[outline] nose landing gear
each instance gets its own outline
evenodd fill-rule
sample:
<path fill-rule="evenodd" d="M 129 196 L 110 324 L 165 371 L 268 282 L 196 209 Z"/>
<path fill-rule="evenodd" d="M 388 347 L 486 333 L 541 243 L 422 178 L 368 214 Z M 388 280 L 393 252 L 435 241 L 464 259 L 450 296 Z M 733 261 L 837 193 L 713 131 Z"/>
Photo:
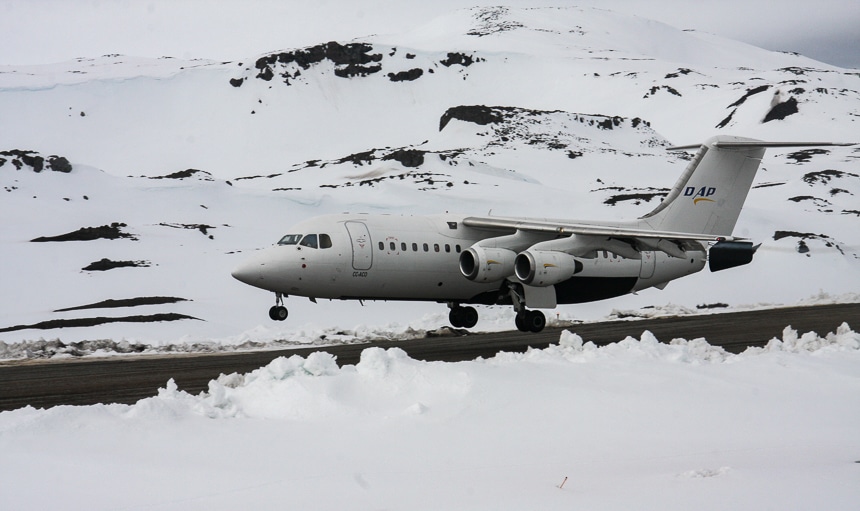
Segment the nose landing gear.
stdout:
<path fill-rule="evenodd" d="M 269 317 L 273 320 L 278 321 L 282 321 L 286 320 L 288 316 L 288 312 L 287 308 L 283 306 L 283 295 L 280 293 L 276 293 L 276 305 L 270 308 L 269 313 Z"/>
<path fill-rule="evenodd" d="M 281 306 L 273 306 L 269 311 L 269 315 L 272 320 L 280 321 L 284 321 L 288 316 L 288 311 L 285 307 Z"/>

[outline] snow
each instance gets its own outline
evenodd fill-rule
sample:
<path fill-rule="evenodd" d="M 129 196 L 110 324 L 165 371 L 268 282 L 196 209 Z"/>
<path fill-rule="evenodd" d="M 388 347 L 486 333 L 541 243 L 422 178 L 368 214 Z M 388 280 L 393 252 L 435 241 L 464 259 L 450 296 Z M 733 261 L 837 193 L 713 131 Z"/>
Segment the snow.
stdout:
<path fill-rule="evenodd" d="M 0 152 L 15 149 L 69 158 L 73 172 L 37 172 L 5 155 L 0 171 L 0 254 L 0 329 L 57 320 L 182 313 L 194 320 L 0 331 L 0 357 L 44 356 L 40 343 L 98 341 L 105 351 L 124 342 L 151 351 L 186 351 L 358 341 L 366 335 L 417 336 L 446 324 L 446 307 L 436 304 L 321 302 L 289 299 L 290 320 L 274 325 L 265 314 L 274 298 L 231 279 L 230 271 L 250 253 L 278 240 L 295 223 L 317 215 L 347 211 L 411 215 L 449 211 L 467 214 L 613 220 L 640 217 L 661 200 L 613 200 L 614 196 L 669 188 L 688 162 L 681 154 L 665 152 L 666 146 L 698 142 L 720 132 L 774 140 L 847 140 L 860 113 L 857 74 L 795 55 L 770 52 L 736 42 L 606 10 L 576 7 L 531 9 L 478 7 L 451 11 L 418 25 L 342 43 L 367 43 L 383 68 L 377 73 L 345 79 L 334 75 L 335 63 L 326 60 L 303 70 L 296 64 L 271 63 L 275 73 L 290 72 L 291 81 L 258 79 L 257 59 L 288 49 L 226 61 L 110 55 L 49 64 L 1 66 L 0 73 Z M 839 147 L 798 162 L 789 150 L 768 150 L 735 233 L 762 243 L 754 264 L 714 275 L 704 272 L 634 296 L 556 309 L 556 321 L 612 318 L 614 311 L 695 310 L 698 305 L 720 302 L 737 309 L 757 304 L 792 305 L 820 294 L 855 302 L 860 273 L 856 149 Z M 32 244 L 29 240 L 116 222 L 137 239 Z M 507 107 L 504 123 L 484 126 L 455 119 L 439 130 L 446 110 L 463 104 Z M 780 121 L 761 123 L 775 93 L 799 98 L 799 112 Z M 181 298 L 171 304 L 64 311 L 60 309 L 140 297 Z M 399 148 L 425 151 L 425 163 L 415 169 L 381 158 Z M 477 330 L 510 328 L 510 311 L 485 308 Z M 141 262 L 140 266 L 91 271 L 83 268 L 102 259 Z M 416 81 L 392 82 L 386 75 L 416 68 L 426 70 Z M 833 169 L 843 174 L 829 182 L 804 179 L 808 174 Z M 452 51 L 473 59 L 471 65 L 442 65 Z M 354 162 L 347 156 L 373 150 L 374 161 Z M 184 178 L 158 179 L 186 169 L 202 171 Z M 751 90 L 764 86 L 767 90 L 736 103 Z M 610 130 L 599 127 L 609 117 L 619 119 Z M 732 113 L 725 128 L 714 127 Z M 775 240 L 777 231 L 795 233 Z"/>
<path fill-rule="evenodd" d="M 824 337 L 786 330 L 781 339 L 734 356 L 699 339 L 660 343 L 650 333 L 599 348 L 566 331 L 557 346 L 520 353 L 501 353 L 492 359 L 453 363 L 413 361 L 401 349 L 366 348 L 358 364 L 339 368 L 326 352 L 280 359 L 247 374 L 223 375 L 199 395 L 187 395 L 170 380 L 155 396 L 131 405 L 60 406 L 46 410 L 27 408 L 0 413 L 0 476 L 4 483 L 0 492 L 5 508 L 124 509 L 220 509 L 281 507 L 439 509 L 678 509 L 853 509 L 860 495 L 856 481 L 860 449 L 855 426 L 860 417 L 860 336 L 845 325 Z"/>
<path fill-rule="evenodd" d="M 265 349 L 421 337 L 447 324 L 447 308 L 441 304 L 288 300 L 290 320 L 273 324 L 265 315 L 274 298 L 231 279 L 230 272 L 243 258 L 280 238 L 293 224 L 317 215 L 346 211 L 410 215 L 445 212 L 616 220 L 641 216 L 658 203 L 644 199 L 612 202 L 617 194 L 650 192 L 671 186 L 688 161 L 664 147 L 699 142 L 720 133 L 774 140 L 851 141 L 860 112 L 857 72 L 608 10 L 576 7 L 449 9 L 410 6 L 372 17 L 336 1 L 325 4 L 332 30 L 322 34 L 293 12 L 277 39 L 232 37 L 251 24 L 264 35 L 252 11 L 236 12 L 216 37 L 195 35 L 205 17 L 152 18 L 164 4 L 102 4 L 90 22 L 125 35 L 129 55 L 109 55 L 84 33 L 51 56 L 82 49 L 75 60 L 28 60 L 0 66 L 0 151 L 31 151 L 30 156 L 69 158 L 71 173 L 35 169 L 9 153 L 0 165 L 0 328 L 31 326 L 0 332 L 0 359 L 61 358 Z M 567 332 L 556 347 L 459 363 L 417 362 L 398 349 L 366 349 L 357 365 L 339 367 L 328 353 L 281 358 L 249 374 L 222 375 L 201 395 L 189 395 L 168 380 L 156 396 L 131 404 L 0 411 L 0 498 L 4 509 L 375 508 L 422 509 L 854 509 L 858 500 L 860 335 L 845 325 L 824 337 L 788 329 L 764 348 L 733 355 L 700 340 L 656 339 L 648 333 L 600 349 Z M 768 150 L 735 233 L 762 243 L 753 264 L 714 275 L 704 272 L 637 295 L 549 311 L 549 324 L 810 304 L 860 301 L 857 150 L 840 146 L 799 162 L 791 150 Z M 333 40 L 367 44 L 382 57 L 380 73 L 340 79 L 331 60 L 303 69 L 276 64 L 276 73 L 291 72 L 292 84 L 256 79 L 258 58 Z M 465 104 L 516 108 L 503 124 L 483 126 L 455 119 L 439 130 L 446 110 Z M 35 243 L 30 240 L 114 223 L 134 239 Z M 38 322 L 169 314 L 195 319 L 39 329 Z M 480 307 L 479 332 L 511 329 L 511 308 Z M 776 92 L 799 101 L 799 112 L 780 121 L 761 123 Z M 426 151 L 424 165 L 414 169 L 381 157 L 399 148 Z M 159 35 L 180 23 L 188 37 L 178 48 L 163 47 Z M 121 307 L 100 306 L 105 300 L 165 297 L 166 301 Z M 100 272 L 83 268 L 103 259 L 144 263 Z M 425 72 L 415 81 L 392 82 L 387 75 L 419 68 Z M 451 51 L 471 57 L 471 66 L 442 64 Z M 63 3 L 44 22 L 75 17 Z M 346 156 L 372 150 L 376 160 L 356 164 Z M 807 177 L 830 169 L 843 173 L 828 182 Z M 10 4 L 14 24 L 32 3 Z M 189 1 L 178 8 L 200 13 L 204 4 Z M 598 127 L 607 116 L 620 119 L 610 130 Z M 764 84 L 765 92 L 737 100 Z"/>

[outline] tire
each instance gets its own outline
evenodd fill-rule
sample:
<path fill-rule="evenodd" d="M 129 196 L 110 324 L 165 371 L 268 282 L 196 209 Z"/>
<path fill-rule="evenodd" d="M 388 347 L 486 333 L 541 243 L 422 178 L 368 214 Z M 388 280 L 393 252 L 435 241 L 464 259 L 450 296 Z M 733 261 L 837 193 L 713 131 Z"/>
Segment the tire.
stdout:
<path fill-rule="evenodd" d="M 526 313 L 525 322 L 529 332 L 537 333 L 543 330 L 546 324 L 546 319 L 544 314 L 540 311 L 530 311 Z"/>
<path fill-rule="evenodd" d="M 472 307 L 466 307 L 462 309 L 462 328 L 472 328 L 478 323 L 479 315 L 476 309 Z"/>
<path fill-rule="evenodd" d="M 464 326 L 465 318 L 463 311 L 460 307 L 456 307 L 451 309 L 449 313 L 449 321 L 454 328 L 461 328 Z"/>
<path fill-rule="evenodd" d="M 529 330 L 526 325 L 526 321 L 525 320 L 527 312 L 522 312 L 516 314 L 515 320 L 515 324 L 518 330 L 522 332 L 528 332 Z"/>
<path fill-rule="evenodd" d="M 273 306 L 269 311 L 269 316 L 272 320 L 279 321 L 283 321 L 287 319 L 288 315 L 288 311 L 285 307 L 281 306 Z"/>

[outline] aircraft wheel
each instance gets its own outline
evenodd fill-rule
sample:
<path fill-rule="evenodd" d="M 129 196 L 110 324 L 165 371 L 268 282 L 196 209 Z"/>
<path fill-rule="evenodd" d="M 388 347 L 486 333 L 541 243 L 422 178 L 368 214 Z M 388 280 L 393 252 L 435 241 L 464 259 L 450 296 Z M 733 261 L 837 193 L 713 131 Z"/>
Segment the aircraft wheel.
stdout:
<path fill-rule="evenodd" d="M 462 309 L 462 318 L 463 316 L 462 327 L 465 328 L 473 328 L 477 324 L 479 317 L 478 313 L 476 309 L 472 307 L 466 307 Z"/>
<path fill-rule="evenodd" d="M 452 326 L 456 328 L 461 328 L 463 325 L 463 319 L 462 309 L 458 307 L 450 309 L 449 316 L 449 321 Z"/>
<path fill-rule="evenodd" d="M 272 320 L 279 321 L 283 321 L 287 319 L 288 315 L 288 311 L 285 307 L 281 306 L 273 306 L 269 311 L 269 315 Z"/>
<path fill-rule="evenodd" d="M 529 330 L 526 325 L 526 321 L 525 320 L 527 312 L 525 311 L 516 314 L 515 319 L 515 324 L 518 330 L 522 332 L 528 332 Z"/>
<path fill-rule="evenodd" d="M 535 333 L 537 333 L 543 330 L 546 324 L 546 319 L 544 314 L 540 311 L 534 310 L 536 311 L 528 311 L 525 315 L 525 321 L 524 326 L 526 326 L 528 331 Z"/>
<path fill-rule="evenodd" d="M 449 313 L 449 321 L 454 328 L 472 328 L 477 324 L 478 318 L 478 312 L 472 307 L 462 307 L 458 306 L 451 309 Z"/>

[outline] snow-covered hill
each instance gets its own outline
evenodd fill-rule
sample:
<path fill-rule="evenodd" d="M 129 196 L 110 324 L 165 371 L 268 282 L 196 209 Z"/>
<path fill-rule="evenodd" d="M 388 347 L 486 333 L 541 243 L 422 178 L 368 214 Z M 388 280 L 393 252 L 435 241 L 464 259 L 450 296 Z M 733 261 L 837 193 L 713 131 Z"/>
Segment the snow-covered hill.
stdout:
<path fill-rule="evenodd" d="M 292 301 L 288 324 L 271 324 L 265 314 L 273 298 L 234 281 L 229 272 L 249 252 L 276 241 L 295 222 L 323 212 L 360 211 L 410 215 L 445 211 L 581 218 L 632 218 L 651 210 L 685 167 L 685 155 L 665 152 L 668 145 L 696 143 L 719 132 L 771 140 L 855 141 L 860 110 L 860 74 L 789 54 L 778 53 L 605 10 L 578 8 L 499 8 L 463 9 L 396 36 L 378 36 L 275 51 L 236 62 L 154 60 L 115 55 L 43 66 L 0 67 L 0 258 L 0 340 L 10 343 L 35 339 L 136 341 L 158 346 L 210 342 L 233 345 L 251 342 L 327 342 L 379 332 L 404 334 L 445 324 L 446 308 L 435 304 L 374 304 Z M 791 304 L 813 295 L 856 292 L 860 281 L 860 171 L 857 148 L 768 151 L 735 233 L 764 243 L 753 264 L 715 276 L 704 273 L 673 283 L 668 288 L 608 302 L 561 308 L 557 319 L 606 317 L 614 308 L 721 303 L 737 306 L 762 302 Z M 508 326 L 510 310 L 487 311 L 479 328 Z M 20 356 L 23 350 L 12 347 L 6 356 Z"/>

